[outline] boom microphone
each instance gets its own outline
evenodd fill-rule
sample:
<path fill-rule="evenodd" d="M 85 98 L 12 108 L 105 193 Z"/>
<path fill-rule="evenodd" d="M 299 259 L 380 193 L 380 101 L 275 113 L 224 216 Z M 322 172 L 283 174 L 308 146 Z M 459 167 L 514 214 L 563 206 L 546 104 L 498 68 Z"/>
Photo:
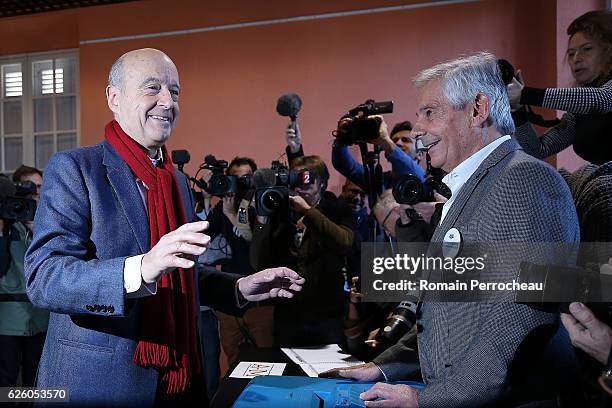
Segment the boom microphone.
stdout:
<path fill-rule="evenodd" d="M 276 109 L 279 115 L 289 117 L 295 122 L 296 117 L 302 106 L 302 102 L 300 97 L 294 93 L 288 93 L 283 95 L 278 99 Z"/>

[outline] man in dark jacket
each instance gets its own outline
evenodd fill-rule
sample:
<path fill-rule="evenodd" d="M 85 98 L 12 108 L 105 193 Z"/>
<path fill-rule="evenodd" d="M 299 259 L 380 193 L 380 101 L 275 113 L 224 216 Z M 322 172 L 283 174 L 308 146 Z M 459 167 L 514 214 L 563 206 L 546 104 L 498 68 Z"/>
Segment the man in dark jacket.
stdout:
<path fill-rule="evenodd" d="M 292 171 L 308 170 L 313 178 L 293 191 L 298 194 L 289 198 L 295 222 L 284 220 L 280 214 L 268 217 L 259 217 L 255 227 L 251 249 L 251 263 L 256 270 L 265 265 L 289 266 L 306 279 L 304 290 L 290 303 L 278 303 L 275 310 L 275 340 L 281 346 L 298 345 L 313 345 L 339 342 L 343 336 L 343 312 L 345 301 L 343 289 L 345 280 L 342 271 L 344 264 L 344 256 L 350 251 L 353 240 L 353 220 L 350 207 L 326 190 L 329 174 L 325 163 L 317 156 L 303 156 L 292 160 Z"/>

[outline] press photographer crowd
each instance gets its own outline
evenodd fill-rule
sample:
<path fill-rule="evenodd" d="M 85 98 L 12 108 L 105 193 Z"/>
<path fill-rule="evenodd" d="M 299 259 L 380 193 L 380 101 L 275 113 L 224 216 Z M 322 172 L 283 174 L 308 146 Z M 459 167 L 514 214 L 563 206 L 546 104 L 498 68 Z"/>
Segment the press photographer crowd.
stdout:
<path fill-rule="evenodd" d="M 449 60 L 417 73 L 413 81 L 418 94 L 416 119 L 390 125 L 385 117 L 395 109 L 393 101 L 347 101 L 347 113 L 338 112 L 338 123 L 330 123 L 331 164 L 309 150 L 309 135 L 299 129 L 300 96 L 290 92 L 279 97 L 276 109 L 288 128 L 268 143 L 284 147 L 286 155 L 271 163 L 258 163 L 237 145 L 234 157 L 221 157 L 210 151 L 192 175 L 184 168 L 193 158 L 188 149 L 168 151 L 165 145 L 178 117 L 178 69 L 167 55 L 155 49 L 133 50 L 119 57 L 110 70 L 105 96 L 114 119 L 107 124 L 103 143 L 55 154 L 44 171 L 24 165 L 0 180 L 0 387 L 34 387 L 69 390 L 71 406 L 209 406 L 219 386 L 221 349 L 228 367 L 234 367 L 243 348 L 305 347 L 334 344 L 367 363 L 323 372 L 320 376 L 377 383 L 359 396 L 368 407 L 612 407 L 612 244 L 612 10 L 583 13 L 568 26 L 567 61 L 576 84 L 570 88 L 534 88 L 510 62 L 485 51 Z M 505 250 L 488 254 L 482 274 L 502 281 L 541 282 L 544 290 L 535 295 L 488 302 L 445 300 L 427 291 L 407 291 L 403 301 L 368 302 L 363 276 L 370 274 L 363 253 L 370 244 L 380 256 L 395 257 L 407 243 L 422 244 L 430 256 L 439 249 L 445 258 L 464 255 L 471 244 L 491 243 L 508 248 L 521 244 L 511 258 Z M 589 163 L 574 172 L 556 169 L 542 160 L 570 146 Z M 337 171 L 345 181 L 338 197 L 329 188 L 330 172 Z M 532 110 L 537 107 L 566 112 L 560 119 L 546 120 Z M 455 281 L 449 272 L 432 271 L 428 277 L 431 282 Z M 571 251 L 543 251 L 538 243 L 563 245 Z M 425 385 L 419 389 L 394 381 L 419 381 Z M 539 137 L 532 125 L 548 128 Z M 551 300 L 562 287 L 566 295 Z"/>

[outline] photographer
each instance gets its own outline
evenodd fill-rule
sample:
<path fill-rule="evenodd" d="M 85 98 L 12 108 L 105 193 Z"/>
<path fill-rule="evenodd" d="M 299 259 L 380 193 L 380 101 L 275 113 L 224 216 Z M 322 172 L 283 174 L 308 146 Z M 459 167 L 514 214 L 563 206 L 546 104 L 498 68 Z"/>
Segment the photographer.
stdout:
<path fill-rule="evenodd" d="M 379 146 L 385 151 L 385 156 L 392 165 L 392 172 L 385 173 L 384 180 L 385 188 L 391 187 L 391 179 L 406 174 L 413 174 L 423 181 L 425 178 L 425 173 L 415 160 L 416 156 L 416 151 L 409 134 L 412 129 L 412 125 L 409 121 L 401 122 L 395 125 L 390 135 L 387 130 L 387 126 L 382 117 L 376 116 L 380 121 L 379 136 L 370 142 Z M 353 159 L 349 151 L 348 145 L 338 138 L 333 143 L 332 154 L 332 163 L 335 169 L 348 179 L 367 191 L 366 181 L 363 166 Z M 353 119 L 349 118 L 345 118 L 340 120 L 338 127 L 340 128 L 350 123 Z"/>
<path fill-rule="evenodd" d="M 239 210 L 242 200 L 250 200 L 247 178 L 252 177 L 257 168 L 256 164 L 253 159 L 246 157 L 235 157 L 229 164 L 226 170 L 226 175 L 238 178 L 236 193 L 224 194 L 221 200 L 216 204 L 207 218 L 209 225 L 208 233 L 211 237 L 211 244 L 208 250 L 200 257 L 200 261 L 209 265 L 219 265 L 222 271 L 246 276 L 255 272 L 250 263 L 249 256 L 252 234 L 252 227 L 255 217 L 252 207 L 247 205 L 247 217 L 246 222 L 239 222 Z M 250 342 L 259 347 L 271 347 L 273 343 L 273 315 L 274 307 L 268 304 L 254 302 L 242 317 L 232 316 L 218 311 L 221 344 L 229 366 L 237 359 L 241 342 Z"/>
<path fill-rule="evenodd" d="M 309 171 L 308 182 L 292 188 L 294 195 L 289 197 L 292 215 L 291 220 L 284 214 L 275 214 L 268 216 L 259 216 L 253 235 L 251 250 L 251 264 L 256 269 L 265 265 L 274 265 L 291 267 L 308 281 L 292 303 L 277 303 L 275 310 L 275 339 L 278 346 L 310 345 L 338 343 L 343 337 L 343 314 L 345 302 L 343 273 L 344 257 L 350 251 L 354 236 L 351 210 L 347 205 L 326 190 L 329 174 L 325 163 L 317 156 L 303 156 L 292 161 L 292 172 Z"/>
<path fill-rule="evenodd" d="M 612 127 L 612 10 L 598 10 L 588 12 L 574 20 L 567 29 L 567 33 L 570 37 L 567 52 L 567 61 L 577 86 L 572 88 L 546 89 L 525 87 L 519 71 L 511 83 L 506 86 L 513 113 L 513 117 L 516 127 L 515 137 L 527 153 L 539 158 L 545 158 L 555 154 L 572 145 L 579 157 L 592 163 L 599 164 L 612 160 L 612 142 L 608 136 Z M 539 138 L 529 122 L 530 118 L 524 105 L 542 106 L 546 108 L 566 111 L 559 124 L 550 129 Z"/>
<path fill-rule="evenodd" d="M 27 298 L 23 268 L 25 252 L 31 241 L 32 233 L 32 221 L 0 220 L 0 387 L 13 387 L 17 385 L 19 371 L 22 370 L 22 386 L 34 386 L 36 374 L 45 339 L 49 317 L 49 312 L 34 307 Z M 18 183 L 30 182 L 34 190 L 26 197 L 38 201 L 42 180 L 42 172 L 38 169 L 22 165 L 13 174 L 13 182 Z"/>

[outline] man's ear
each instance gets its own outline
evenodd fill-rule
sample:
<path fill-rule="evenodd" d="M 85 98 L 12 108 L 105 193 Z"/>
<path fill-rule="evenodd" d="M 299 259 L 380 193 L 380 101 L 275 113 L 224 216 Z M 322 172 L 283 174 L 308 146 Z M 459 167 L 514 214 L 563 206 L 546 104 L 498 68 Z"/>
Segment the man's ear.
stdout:
<path fill-rule="evenodd" d="M 109 109 L 114 113 L 118 113 L 119 107 L 119 97 L 121 92 L 119 88 L 115 86 L 109 85 L 107 85 L 105 93 L 106 91 L 107 102 Z"/>
<path fill-rule="evenodd" d="M 488 122 L 490 111 L 490 99 L 485 93 L 479 92 L 476 97 L 473 104 L 473 112 L 472 123 L 473 127 L 483 127 L 488 126 Z"/>

